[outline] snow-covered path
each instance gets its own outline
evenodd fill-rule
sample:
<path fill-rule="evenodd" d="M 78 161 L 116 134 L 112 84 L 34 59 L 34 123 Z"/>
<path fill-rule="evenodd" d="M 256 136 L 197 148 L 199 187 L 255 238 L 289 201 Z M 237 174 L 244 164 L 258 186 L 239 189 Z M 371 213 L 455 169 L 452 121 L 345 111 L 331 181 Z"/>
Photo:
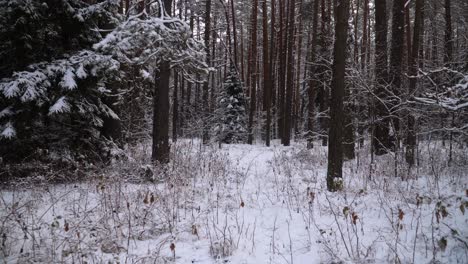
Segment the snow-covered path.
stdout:
<path fill-rule="evenodd" d="M 220 244 L 229 243 L 229 255 L 225 260 L 234 263 L 321 263 L 317 255 L 318 249 L 315 242 L 314 230 L 308 230 L 310 222 L 301 205 L 297 204 L 298 200 L 305 200 L 307 191 L 305 184 L 303 188 L 303 193 L 299 194 L 293 188 L 293 180 L 284 178 L 284 173 L 277 164 L 281 152 L 285 152 L 288 148 L 269 148 L 257 146 L 237 145 L 227 146 L 223 151 L 228 158 L 233 169 L 235 169 L 236 178 L 226 189 L 222 189 L 223 195 L 227 198 L 224 202 L 225 207 L 221 206 L 215 220 L 211 219 L 209 213 L 203 221 L 211 222 L 214 230 L 219 230 L 218 239 L 209 238 L 211 234 L 207 234 L 199 241 L 194 241 L 178 244 L 179 263 L 214 263 L 213 254 L 209 249 L 213 242 L 222 248 Z M 299 199 L 298 195 L 304 196 Z M 224 235 L 226 231 L 226 242 Z"/>
<path fill-rule="evenodd" d="M 255 234 L 252 234 L 251 239 L 246 239 L 239 247 L 240 254 L 236 254 L 231 260 L 235 263 L 318 263 L 319 259 L 313 253 L 312 247 L 315 246 L 313 235 L 308 232 L 304 216 L 298 211 L 299 207 L 293 208 L 294 191 L 289 188 L 289 184 L 275 165 L 275 149 L 263 147 L 238 151 L 231 151 L 232 160 L 240 160 L 240 168 L 248 174 L 244 187 L 240 192 L 246 204 L 241 213 L 246 222 L 253 224 L 256 229 Z M 302 195 L 306 195 L 306 189 L 304 184 Z M 236 147 L 242 150 L 242 146 Z"/>

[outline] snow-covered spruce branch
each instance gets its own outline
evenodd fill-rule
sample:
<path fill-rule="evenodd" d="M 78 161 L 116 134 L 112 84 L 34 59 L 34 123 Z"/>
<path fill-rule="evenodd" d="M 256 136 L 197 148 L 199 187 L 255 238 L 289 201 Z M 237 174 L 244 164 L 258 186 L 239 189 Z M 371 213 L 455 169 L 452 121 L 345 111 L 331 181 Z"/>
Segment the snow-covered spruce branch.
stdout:
<path fill-rule="evenodd" d="M 106 87 L 106 83 L 112 75 L 118 71 L 120 63 L 107 55 L 102 55 L 90 50 L 84 50 L 68 58 L 56 60 L 51 62 L 44 62 L 30 65 L 27 70 L 13 73 L 11 77 L 0 80 L 0 98 L 6 103 L 6 107 L 0 110 L 0 137 L 11 138 L 15 136 L 14 120 L 16 115 L 29 110 L 27 105 L 32 104 L 38 107 L 48 107 L 48 114 L 53 115 L 62 113 L 75 112 L 83 116 L 91 117 L 93 125 L 101 126 L 103 121 L 99 116 L 107 116 L 118 120 L 118 116 L 99 98 L 109 95 L 110 90 Z M 90 77 L 98 78 L 97 86 L 78 87 L 77 81 L 86 79 Z M 91 99 L 86 96 L 96 97 Z"/>
<path fill-rule="evenodd" d="M 205 62 L 205 46 L 199 41 L 194 39 L 188 25 L 182 20 L 165 16 L 155 17 L 151 17 L 140 15 L 130 17 L 100 42 L 94 45 L 94 49 L 105 54 L 111 55 L 115 58 L 123 63 L 138 65 L 152 65 L 157 68 L 161 62 L 166 61 L 171 63 L 171 67 L 181 68 L 184 73 L 188 74 L 197 72 L 203 75 L 207 73 L 209 69 Z"/>

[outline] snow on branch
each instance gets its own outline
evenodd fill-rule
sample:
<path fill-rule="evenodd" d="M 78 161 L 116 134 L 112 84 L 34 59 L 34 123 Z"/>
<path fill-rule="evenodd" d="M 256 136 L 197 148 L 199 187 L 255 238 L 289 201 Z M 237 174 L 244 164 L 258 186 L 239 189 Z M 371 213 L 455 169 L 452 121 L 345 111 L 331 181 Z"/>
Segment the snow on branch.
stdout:
<path fill-rule="evenodd" d="M 423 97 L 414 97 L 413 99 L 417 102 L 428 105 L 436 105 L 450 111 L 457 111 L 463 109 L 468 109 L 468 75 L 467 75 L 459 81 L 459 83 L 450 88 L 446 91 L 441 93 L 428 93 Z"/>
<path fill-rule="evenodd" d="M 7 122 L 6 125 L 3 126 L 1 130 L 0 138 L 5 138 L 10 139 L 15 137 L 16 135 L 16 131 L 13 126 L 11 122 Z"/>
<path fill-rule="evenodd" d="M 78 85 L 78 80 L 86 79 L 91 76 L 103 81 L 120 68 L 120 64 L 109 55 L 102 55 L 88 50 L 84 50 L 68 58 L 56 60 L 51 62 L 44 62 L 30 65 L 26 71 L 15 72 L 11 77 L 0 80 L 0 100 L 7 102 L 8 107 L 4 109 L 0 109 L 0 126 L 1 132 L 0 137 L 7 138 L 12 138 L 16 135 L 13 125 L 14 116 L 18 113 L 31 110 L 26 103 L 33 103 L 40 108 L 49 105 L 48 111 L 49 115 L 67 113 L 71 112 L 73 107 L 80 110 L 77 112 L 82 115 L 90 115 L 90 119 L 97 119 L 91 115 L 102 115 L 117 119 L 119 118 L 111 109 L 100 101 L 95 99 L 86 102 L 87 107 L 78 107 L 78 105 L 82 106 L 82 101 L 89 97 L 99 97 L 99 94 L 106 94 L 105 90 L 93 86 L 89 87 L 82 87 L 87 91 L 77 91 Z M 96 122 L 99 124 L 103 122 Z"/>
<path fill-rule="evenodd" d="M 180 67 L 183 71 L 190 72 L 197 71 L 203 73 L 207 73 L 208 67 L 205 62 L 205 47 L 201 42 L 193 38 L 189 26 L 183 21 L 179 19 L 166 16 L 154 17 L 148 17 L 143 14 L 139 14 L 131 17 L 109 34 L 100 42 L 94 45 L 94 49 L 105 54 L 111 54 L 121 62 L 126 63 L 139 65 L 148 64 L 159 65 L 160 62 L 165 61 L 170 62 L 172 67 Z"/>
<path fill-rule="evenodd" d="M 91 76 L 97 76 L 99 71 L 110 71 L 117 70 L 120 66 L 118 62 L 114 60 L 109 56 L 98 54 L 92 51 L 85 50 L 69 58 L 57 60 L 49 63 L 42 63 L 30 65 L 28 71 L 15 72 L 11 78 L 5 78 L 0 81 L 0 94 L 9 99 L 14 98 L 18 98 L 23 102 L 35 101 L 39 104 L 47 100 L 47 89 L 52 87 L 51 80 L 60 79 L 60 87 L 66 90 L 72 90 L 77 87 L 76 80 L 85 78 L 87 75 L 84 68 L 89 68 Z"/>

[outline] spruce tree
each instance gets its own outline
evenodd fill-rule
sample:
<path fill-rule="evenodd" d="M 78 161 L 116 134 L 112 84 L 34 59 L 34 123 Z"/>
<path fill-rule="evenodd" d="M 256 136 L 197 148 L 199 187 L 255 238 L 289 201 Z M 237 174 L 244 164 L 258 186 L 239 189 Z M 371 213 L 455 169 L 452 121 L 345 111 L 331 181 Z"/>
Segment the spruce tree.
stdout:
<path fill-rule="evenodd" d="M 120 17 L 117 13 L 118 5 L 116 1 L 100 1 L 94 4 L 89 4 L 76 0 L 56 1 L 52 0 L 36 1 L 19 0 L 9 1 L 1 0 L 0 5 L 0 50 L 0 136 L 0 155 L 6 161 L 22 161 L 26 159 L 45 158 L 44 155 L 34 155 L 40 151 L 46 151 L 52 157 L 75 157 L 95 159 L 97 154 L 107 154 L 108 147 L 103 137 L 115 137 L 117 133 L 107 134 L 108 124 L 119 119 L 114 107 L 112 96 L 117 92 L 120 63 L 111 57 L 92 51 L 92 45 L 103 39 L 105 33 L 101 29 L 113 29 L 119 22 Z M 117 132 L 119 125 L 114 125 L 112 131 Z"/>
<path fill-rule="evenodd" d="M 216 122 L 215 131 L 218 141 L 228 144 L 245 142 L 247 135 L 247 118 L 245 106 L 246 104 L 246 99 L 237 73 L 234 67 L 232 66 L 228 75 L 227 76 L 218 100 L 218 108 L 215 112 L 215 116 Z"/>

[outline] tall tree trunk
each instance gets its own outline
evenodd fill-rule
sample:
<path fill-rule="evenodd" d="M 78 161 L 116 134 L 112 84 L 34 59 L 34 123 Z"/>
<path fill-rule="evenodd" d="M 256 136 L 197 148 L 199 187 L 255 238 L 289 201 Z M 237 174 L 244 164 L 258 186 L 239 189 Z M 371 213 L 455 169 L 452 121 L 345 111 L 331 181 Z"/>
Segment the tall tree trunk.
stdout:
<path fill-rule="evenodd" d="M 266 146 L 270 146 L 270 137 L 271 115 L 271 90 L 272 90 L 270 78 L 270 74 L 271 66 L 269 65 L 270 61 L 269 57 L 268 32 L 268 18 L 267 1 L 263 1 L 262 6 L 262 10 L 263 16 L 262 20 L 263 28 L 263 76 L 264 98 L 265 96 L 264 104 L 265 102 L 264 108 L 266 112 L 266 135 L 265 133 Z"/>
<path fill-rule="evenodd" d="M 375 95 L 378 97 L 374 99 L 374 111 L 376 121 L 373 125 L 374 137 L 372 140 L 374 153 L 377 155 L 382 155 L 387 153 L 391 145 L 389 122 L 389 112 L 386 105 L 388 94 L 386 90 L 386 86 L 388 81 L 387 68 L 388 59 L 387 50 L 387 23 L 386 0 L 375 0 L 375 70 L 376 86 Z"/>
<path fill-rule="evenodd" d="M 350 84 L 348 82 L 345 86 L 345 93 L 344 97 L 345 105 L 344 103 L 343 122 L 343 155 L 346 160 L 351 160 L 355 158 L 355 130 L 353 121 L 352 104 L 350 97 Z"/>
<path fill-rule="evenodd" d="M 452 63 L 453 51 L 453 47 L 452 30 L 452 26 L 451 5 L 451 0 L 445 0 L 445 39 L 444 46 L 445 50 L 444 55 L 444 63 L 446 67 L 450 67 L 451 61 Z"/>
<path fill-rule="evenodd" d="M 366 79 L 369 76 L 368 71 L 369 69 L 367 63 L 369 62 L 367 53 L 370 53 L 370 50 L 368 48 L 368 41 L 369 37 L 368 32 L 369 8 L 369 0 L 364 0 L 363 15 L 363 26 L 362 30 L 363 34 L 361 44 L 360 64 L 361 66 L 360 68 Z M 361 148 L 364 144 L 364 138 L 365 126 L 361 120 L 362 119 L 358 119 L 358 123 L 359 145 Z M 366 108 L 365 104 L 361 101 L 357 101 L 359 114 L 364 113 Z"/>
<path fill-rule="evenodd" d="M 345 91 L 346 46 L 348 27 L 349 5 L 349 0 L 335 0 L 335 39 L 333 55 L 334 56 L 333 69 L 333 74 L 331 94 L 330 113 L 330 124 L 329 137 L 328 158 L 327 181 L 327 189 L 332 192 L 340 190 L 342 187 L 343 148 L 342 144 L 343 138 L 343 102 Z"/>
<path fill-rule="evenodd" d="M 451 0 L 445 0 L 444 6 L 445 8 L 445 27 L 444 50 L 444 67 L 451 68 L 453 61 L 453 46 L 452 27 L 451 4 Z M 452 159 L 452 147 L 453 131 L 449 131 L 449 158 L 448 162 L 451 163 Z M 453 125 L 454 119 L 454 113 L 452 113 L 452 120 L 451 124 Z M 451 81 L 449 79 L 449 84 Z"/>
<path fill-rule="evenodd" d="M 285 104 L 284 134 L 283 141 L 283 146 L 290 146 L 291 134 L 292 109 L 294 77 L 293 73 L 294 61 L 293 57 L 294 39 L 293 35 L 295 28 L 295 0 L 290 0 L 289 4 L 288 27 L 288 32 L 287 55 L 287 78 Z"/>
<path fill-rule="evenodd" d="M 209 94 L 210 98 L 209 99 L 209 109 L 208 116 L 212 116 L 213 112 L 215 108 L 216 100 L 215 101 L 216 88 L 218 87 L 216 81 L 218 79 L 223 79 L 226 77 L 226 73 L 223 78 L 222 71 L 226 72 L 227 70 L 226 71 L 227 64 L 223 66 L 224 70 L 219 70 L 219 78 L 216 78 L 216 74 L 215 73 L 211 74 L 211 83 Z M 211 58 L 211 63 L 214 63 L 216 58 L 216 34 L 217 36 L 216 27 L 211 30 L 212 37 L 211 35 L 211 54 L 210 52 Z M 212 24 L 215 25 L 218 23 L 216 13 L 215 13 Z M 225 52 L 225 50 L 224 49 L 225 54 L 225 58 L 231 56 Z M 208 130 L 210 125 L 211 124 L 208 124 Z"/>
<path fill-rule="evenodd" d="M 404 35 L 404 10 L 405 0 L 394 0 L 393 5 L 392 16 L 393 14 L 392 23 L 392 37 L 391 42 L 390 65 L 390 80 L 393 94 L 391 99 L 391 103 L 392 111 L 391 110 L 392 118 L 392 123 L 394 130 L 395 140 L 394 147 L 398 149 L 398 142 L 400 130 L 400 120 L 398 116 L 398 104 L 400 100 L 402 93 L 401 88 L 402 76 L 402 67 Z"/>
<path fill-rule="evenodd" d="M 171 71 L 169 62 L 163 60 L 155 74 L 155 91 L 153 99 L 153 135 L 152 156 L 152 160 L 161 163 L 168 163 L 170 150 L 169 143 L 169 84 Z M 172 0 L 164 0 L 164 7 L 168 14 L 170 15 Z"/>
<path fill-rule="evenodd" d="M 186 93 L 185 84 L 186 82 L 184 77 L 181 73 L 180 80 L 181 87 L 180 89 L 181 93 L 180 100 L 180 113 L 178 129 L 178 134 L 180 137 L 184 136 L 185 121 L 186 115 L 186 108 L 187 106 L 185 104 Z"/>
<path fill-rule="evenodd" d="M 359 18 L 360 0 L 357 0 L 356 7 L 356 14 L 354 18 L 354 54 L 353 59 L 354 57 L 354 61 L 358 66 L 359 54 L 358 35 L 359 30 L 358 29 Z M 354 1 L 351 2 L 351 7 L 353 8 L 354 5 L 353 4 Z M 350 12 L 353 13 L 353 10 Z M 363 31 L 364 33 L 364 28 Z"/>
<path fill-rule="evenodd" d="M 296 135 L 299 134 L 299 129 L 301 125 L 300 111 L 301 107 L 302 99 L 300 95 L 301 88 L 301 84 L 300 80 L 302 60 L 301 51 L 303 39 L 303 25 L 302 12 L 298 12 L 298 18 L 297 18 L 299 25 L 297 29 L 297 35 L 296 58 L 297 62 L 296 63 L 295 73 L 296 77 L 294 88 L 294 98 L 293 113 L 294 111 L 293 120 L 294 124 L 293 125 L 294 131 Z M 299 0 L 298 6 L 301 11 L 304 7 L 303 6 L 303 0 Z"/>
<path fill-rule="evenodd" d="M 275 66 L 277 52 L 276 37 L 275 33 L 276 21 L 276 0 L 271 0 L 271 17 L 270 40 L 270 64 L 269 62 L 270 70 L 269 68 L 270 74 L 270 86 L 271 90 L 270 95 L 270 121 L 269 123 L 270 129 L 269 133 L 271 138 L 275 136 L 274 129 L 274 122 L 272 121 L 272 117 L 275 116 L 275 111 L 273 107 L 276 102 L 276 88 L 275 90 L 276 79 L 274 78 L 275 74 L 275 70 L 276 64 Z"/>
<path fill-rule="evenodd" d="M 252 23 L 251 46 L 251 60 L 249 65 L 250 85 L 250 92 L 251 90 L 250 99 L 249 119 L 248 124 L 248 144 L 253 144 L 253 127 L 256 109 L 257 101 L 256 94 L 257 86 L 256 88 L 257 80 L 257 27 L 258 5 L 258 0 L 254 0 L 252 10 Z"/>
<path fill-rule="evenodd" d="M 342 143 L 343 149 L 343 158 L 346 160 L 351 160 L 355 158 L 355 131 L 353 119 L 353 112 L 357 112 L 356 111 L 355 103 L 351 99 L 351 90 L 353 83 L 345 77 L 345 87 L 343 111 L 343 139 Z M 349 54 L 353 54 L 353 49 L 349 46 L 357 46 L 357 37 L 353 39 L 349 33 L 347 39 L 347 46 L 346 51 Z M 359 65 L 358 60 L 357 47 L 355 47 L 353 56 L 348 56 L 347 60 L 350 64 Z M 357 32 L 357 20 L 355 23 L 354 33 Z M 357 8 L 357 13 L 359 13 L 359 5 Z M 351 7 L 353 6 L 351 3 Z M 346 77 L 346 71 L 345 74 Z"/>
<path fill-rule="evenodd" d="M 424 3 L 424 0 L 416 0 L 415 10 L 415 14 L 414 27 L 412 48 L 409 72 L 410 77 L 409 84 L 409 97 L 414 96 L 416 89 L 417 82 L 417 78 L 415 77 L 418 73 L 419 46 L 420 42 L 420 35 L 422 30 L 421 26 L 423 17 L 422 16 L 422 11 Z M 406 151 L 406 160 L 409 166 L 413 166 L 415 162 L 416 142 L 415 119 L 414 115 L 410 112 L 408 119 L 408 128 L 406 142 L 407 146 Z"/>
<path fill-rule="evenodd" d="M 321 0 L 321 22 L 320 45 L 321 49 L 320 56 L 321 56 L 319 69 L 317 75 L 322 81 L 320 85 L 319 94 L 319 107 L 320 115 L 319 120 L 322 136 L 322 146 L 327 146 L 328 142 L 328 136 L 329 120 L 328 115 L 330 95 L 329 89 L 328 72 L 329 59 L 330 33 L 330 23 L 331 19 L 327 10 L 327 0 Z"/>
<path fill-rule="evenodd" d="M 209 118 L 209 85 L 210 75 L 208 75 L 206 80 L 203 84 L 202 98 L 203 102 L 203 132 L 202 139 L 204 144 L 207 144 L 209 139 L 208 116 Z M 206 62 L 209 67 L 211 64 L 210 45 L 211 23 L 211 0 L 206 0 L 205 7 L 205 19 L 204 40 L 206 56 Z"/>
<path fill-rule="evenodd" d="M 197 114 L 201 112 L 201 113 L 202 114 L 197 116 L 201 116 L 203 120 L 203 110 L 202 108 L 200 112 L 200 101 L 201 103 L 200 94 L 200 86 L 201 86 L 199 82 L 197 82 L 195 84 L 194 106 L 194 110 Z M 196 16 L 197 30 L 197 39 L 200 40 L 201 40 L 201 35 L 200 30 L 201 32 L 200 21 L 200 17 L 198 16 Z M 196 76 L 196 80 L 200 80 L 200 74 L 197 73 Z M 209 48 L 208 44 L 207 46 L 206 44 L 205 48 Z M 209 56 L 206 57 L 209 58 Z M 208 80 L 208 75 L 207 78 Z"/>
<path fill-rule="evenodd" d="M 366 67 L 366 56 L 367 52 L 369 52 L 367 49 L 368 36 L 367 31 L 368 26 L 369 6 L 369 0 L 364 0 L 364 5 L 363 24 L 363 35 L 361 45 L 361 55 L 360 53 L 361 61 L 361 70 L 364 70 Z"/>
<path fill-rule="evenodd" d="M 406 42 L 406 46 L 404 50 L 405 50 L 407 57 L 407 66 L 409 70 L 412 58 L 411 51 L 412 44 L 411 35 L 411 30 L 410 11 L 410 6 L 408 3 L 405 8 L 405 29 L 406 37 L 405 35 Z"/>
<path fill-rule="evenodd" d="M 286 48 L 286 43 L 285 45 L 287 39 L 285 27 L 285 1 L 281 0 L 279 3 L 279 34 L 278 38 L 279 42 L 279 63 L 278 72 L 279 76 L 278 91 L 278 98 L 277 105 L 279 109 L 278 118 L 278 128 L 279 136 L 283 143 L 284 135 L 284 130 L 285 108 L 285 84 L 286 82 L 285 73 L 286 55 L 287 57 Z"/>
<path fill-rule="evenodd" d="M 173 107 L 172 124 L 172 136 L 173 142 L 177 141 L 178 132 L 179 116 L 179 104 L 178 99 L 179 101 L 178 94 L 179 75 L 177 71 L 174 71 L 174 81 L 173 100 L 173 104 L 172 109 Z"/>
<path fill-rule="evenodd" d="M 315 71 L 316 55 L 316 49 L 318 38 L 318 21 L 319 5 L 319 1 L 315 0 L 313 8 L 312 34 L 312 38 L 311 45 L 308 51 L 309 52 L 308 61 L 309 64 L 307 68 L 308 76 L 307 74 L 308 84 L 308 91 L 307 89 L 308 97 L 308 110 L 307 133 L 307 148 L 313 148 L 313 132 L 315 100 L 315 89 L 317 89 L 317 83 L 314 75 Z"/>
<path fill-rule="evenodd" d="M 234 57 L 234 61 L 236 69 L 238 69 L 238 53 L 237 38 L 236 19 L 235 8 L 234 4 L 234 0 L 231 0 L 231 7 L 232 19 L 233 37 Z"/>
<path fill-rule="evenodd" d="M 230 64 L 235 62 L 235 60 L 233 54 L 233 50 L 231 32 L 230 22 L 229 13 L 229 9 L 224 3 L 224 1 L 220 0 L 221 5 L 222 4 L 224 11 L 225 15 L 226 27 L 227 42 L 228 54 L 227 53 L 230 63 L 229 61 Z M 215 39 L 213 36 L 213 41 L 215 41 Z"/>
<path fill-rule="evenodd" d="M 241 35 L 240 37 L 241 41 L 240 46 L 240 52 L 241 52 L 240 56 L 241 68 L 241 79 L 243 84 L 245 84 L 246 83 L 245 70 L 244 50 L 244 37 L 243 30 L 244 32 L 243 25 L 241 22 L 240 31 Z"/>

